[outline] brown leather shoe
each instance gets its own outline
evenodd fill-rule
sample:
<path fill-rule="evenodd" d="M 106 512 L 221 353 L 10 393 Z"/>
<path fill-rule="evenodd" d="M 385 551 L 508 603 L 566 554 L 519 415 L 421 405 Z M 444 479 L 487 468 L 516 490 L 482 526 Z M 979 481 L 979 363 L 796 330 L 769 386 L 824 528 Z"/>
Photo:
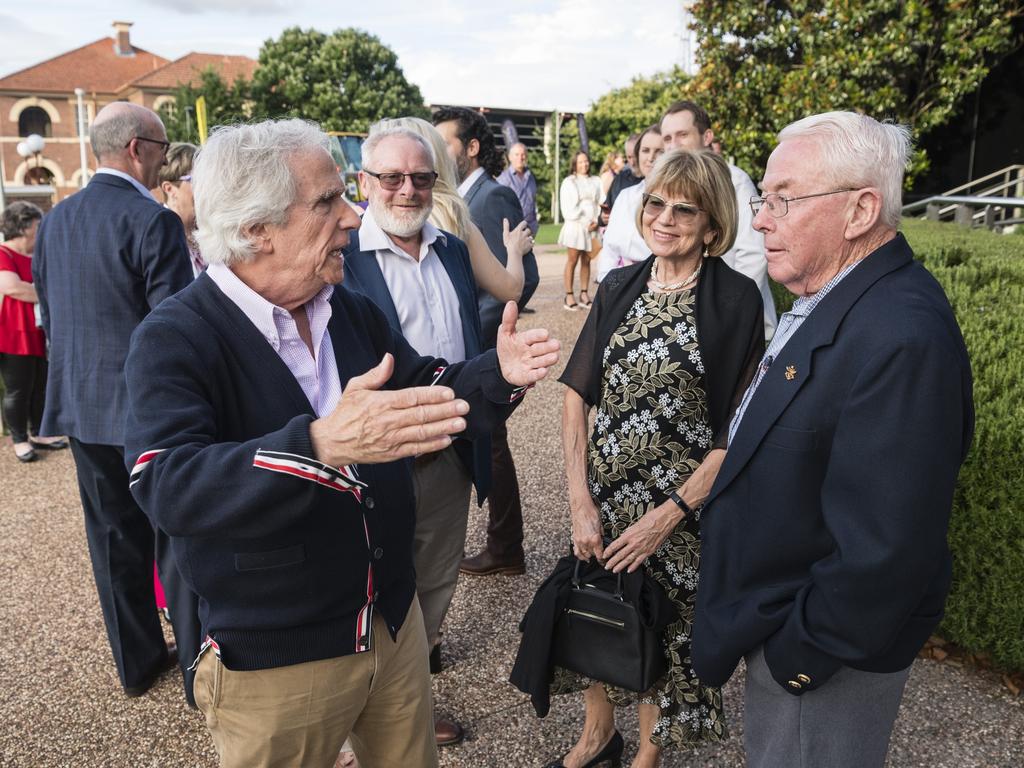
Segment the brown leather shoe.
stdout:
<path fill-rule="evenodd" d="M 525 573 L 524 559 L 522 555 L 517 558 L 501 558 L 484 549 L 477 555 L 463 559 L 460 564 L 460 573 L 469 575 L 482 576 L 496 574 L 519 575 Z"/>
<path fill-rule="evenodd" d="M 460 724 L 450 719 L 439 717 L 435 717 L 435 723 L 434 728 L 437 747 L 454 745 L 462 742 L 465 735 L 464 730 Z"/>

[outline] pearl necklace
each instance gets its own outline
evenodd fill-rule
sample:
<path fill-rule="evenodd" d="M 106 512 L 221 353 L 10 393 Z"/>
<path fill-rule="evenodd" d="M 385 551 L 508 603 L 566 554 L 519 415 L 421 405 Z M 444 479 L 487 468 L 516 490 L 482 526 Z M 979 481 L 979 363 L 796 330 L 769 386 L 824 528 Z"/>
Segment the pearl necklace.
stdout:
<path fill-rule="evenodd" d="M 703 265 L 703 260 L 700 261 L 696 270 L 688 277 L 683 281 L 671 284 L 667 284 L 660 282 L 657 278 L 657 259 L 652 264 L 650 275 L 650 279 L 656 289 L 663 292 L 667 292 L 679 290 L 693 281 L 698 277 Z"/>

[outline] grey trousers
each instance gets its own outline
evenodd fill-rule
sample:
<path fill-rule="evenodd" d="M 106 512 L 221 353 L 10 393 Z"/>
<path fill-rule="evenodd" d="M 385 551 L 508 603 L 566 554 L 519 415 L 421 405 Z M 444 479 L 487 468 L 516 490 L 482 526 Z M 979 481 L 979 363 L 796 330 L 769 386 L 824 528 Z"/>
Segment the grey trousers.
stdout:
<path fill-rule="evenodd" d="M 414 535 L 414 562 L 418 597 L 423 613 L 425 629 L 429 647 L 437 643 L 441 627 L 455 591 L 461 558 L 463 559 L 472 481 L 469 474 L 452 446 L 443 451 L 418 458 L 415 463 L 413 476 L 416 495 L 416 523 Z"/>
<path fill-rule="evenodd" d="M 865 672 L 843 667 L 821 687 L 797 697 L 786 692 L 772 677 L 764 658 L 763 646 L 745 656 L 747 668 L 745 693 L 744 740 L 748 768 L 880 768 L 884 765 L 891 733 L 910 669 L 885 674 Z"/>

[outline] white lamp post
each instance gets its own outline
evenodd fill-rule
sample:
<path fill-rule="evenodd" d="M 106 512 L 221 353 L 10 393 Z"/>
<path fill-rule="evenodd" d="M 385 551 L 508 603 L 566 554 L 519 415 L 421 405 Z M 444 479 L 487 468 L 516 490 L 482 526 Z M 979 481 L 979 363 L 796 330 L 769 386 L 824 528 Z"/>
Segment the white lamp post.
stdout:
<path fill-rule="evenodd" d="M 75 93 L 77 98 L 78 114 L 78 129 L 80 152 L 80 160 L 81 170 L 80 187 L 83 188 L 87 185 L 89 175 L 88 170 L 86 146 L 85 126 L 86 118 L 84 102 L 83 98 L 85 91 L 81 88 L 76 88 Z"/>
<path fill-rule="evenodd" d="M 36 159 L 36 168 L 40 168 L 40 160 L 39 155 L 43 152 L 46 143 L 44 138 L 38 134 L 31 134 L 23 141 L 18 143 L 16 148 L 19 155 L 27 159 L 34 155 Z"/>

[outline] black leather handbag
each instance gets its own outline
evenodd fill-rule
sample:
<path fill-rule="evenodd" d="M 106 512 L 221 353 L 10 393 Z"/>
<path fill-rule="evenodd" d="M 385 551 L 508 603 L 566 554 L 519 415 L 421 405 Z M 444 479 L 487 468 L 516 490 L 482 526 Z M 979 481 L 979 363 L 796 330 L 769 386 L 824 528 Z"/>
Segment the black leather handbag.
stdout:
<path fill-rule="evenodd" d="M 586 575 L 581 576 L 581 562 L 577 561 L 565 607 L 557 619 L 552 637 L 551 656 L 553 663 L 592 679 L 636 692 L 645 692 L 664 675 L 668 667 L 663 641 L 663 630 L 678 614 L 660 586 L 642 570 L 625 576 L 629 580 L 643 580 L 624 590 L 623 574 L 614 574 L 601 568 L 587 567 Z"/>

